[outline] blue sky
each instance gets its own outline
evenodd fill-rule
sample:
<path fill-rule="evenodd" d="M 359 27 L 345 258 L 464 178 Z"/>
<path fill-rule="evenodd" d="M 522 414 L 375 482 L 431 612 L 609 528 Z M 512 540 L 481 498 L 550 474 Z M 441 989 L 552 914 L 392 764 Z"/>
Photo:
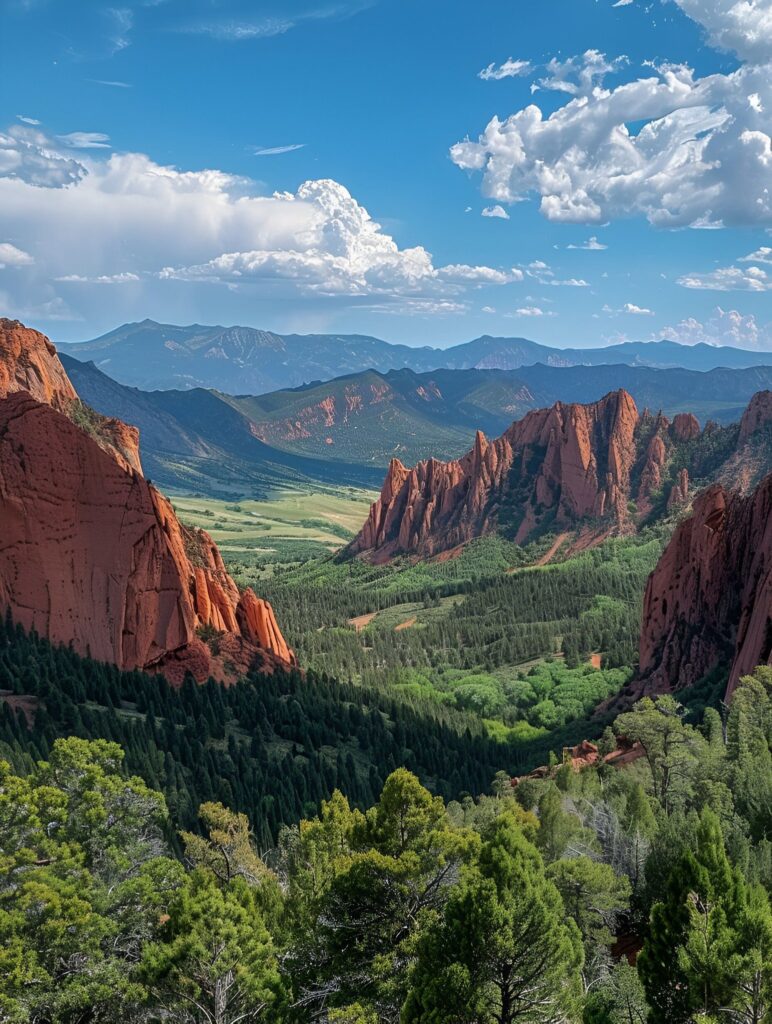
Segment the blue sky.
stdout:
<path fill-rule="evenodd" d="M 0 35 L 4 40 L 0 122 L 0 304 L 7 315 L 17 316 L 62 340 L 86 339 L 123 322 L 148 316 L 169 322 L 243 323 L 275 330 L 362 332 L 412 344 L 450 344 L 482 333 L 527 336 L 560 346 L 663 337 L 772 349 L 772 0 L 540 0 L 531 4 L 502 0 L 283 0 L 274 4 L 226 0 L 0 0 Z"/>

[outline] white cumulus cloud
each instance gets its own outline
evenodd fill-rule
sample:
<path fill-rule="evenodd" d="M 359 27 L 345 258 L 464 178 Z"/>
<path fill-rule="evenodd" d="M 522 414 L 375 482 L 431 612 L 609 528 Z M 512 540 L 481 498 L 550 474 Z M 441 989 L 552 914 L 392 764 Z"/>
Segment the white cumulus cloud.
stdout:
<path fill-rule="evenodd" d="M 772 289 L 772 279 L 764 269 L 754 265 L 742 268 L 735 266 L 720 268 L 709 272 L 688 274 L 678 278 L 678 284 L 686 288 L 700 290 L 764 292 Z"/>
<path fill-rule="evenodd" d="M 482 174 L 482 195 L 500 205 L 537 197 L 543 216 L 552 221 L 601 224 L 615 218 L 642 215 L 658 227 L 772 225 L 772 47 L 772 2 L 768 0 L 675 0 L 685 13 L 703 26 L 712 45 L 732 50 L 744 61 L 736 71 L 699 76 L 687 64 L 649 64 L 646 74 L 609 88 L 604 81 L 608 73 L 622 71 L 627 58 L 608 58 L 596 49 L 567 60 L 552 60 L 537 87 L 563 91 L 571 98 L 549 114 L 534 102 L 503 119 L 494 116 L 476 139 L 465 139 L 450 148 L 451 159 L 462 169 Z"/>
<path fill-rule="evenodd" d="M 302 203 L 312 212 L 313 225 L 289 247 L 260 248 L 223 253 L 205 263 L 166 268 L 160 273 L 164 279 L 199 280 L 238 283 L 273 280 L 291 281 L 300 291 L 332 295 L 417 295 L 459 290 L 468 285 L 499 285 L 521 280 L 523 276 L 519 269 L 503 270 L 488 267 L 457 264 L 436 268 L 429 253 L 421 246 L 401 250 L 397 244 L 342 185 L 331 180 L 307 181 L 294 194 L 284 193 L 274 196 L 274 200 L 289 204 Z"/>
<path fill-rule="evenodd" d="M 650 316 L 654 315 L 653 311 L 645 307 L 642 307 L 634 303 L 627 302 L 623 305 L 622 310 L 623 312 L 628 314 Z"/>
<path fill-rule="evenodd" d="M 760 262 L 770 264 L 772 264 L 772 247 L 763 246 L 746 256 L 739 259 L 738 262 Z"/>
<path fill-rule="evenodd" d="M 656 337 L 687 344 L 705 343 L 715 345 L 726 345 L 754 350 L 765 351 L 772 350 L 772 323 L 760 324 L 753 315 L 746 315 L 736 310 L 726 310 L 719 306 L 710 318 L 702 322 L 693 317 L 687 318 L 674 325 L 666 327 L 657 333 Z"/>
<path fill-rule="evenodd" d="M 16 178 L 31 185 L 52 188 L 64 187 L 80 180 L 87 171 L 81 162 L 57 152 L 55 145 L 38 129 L 30 125 L 15 125 L 0 134 L 0 178 Z"/>
<path fill-rule="evenodd" d="M 769 60 L 772 41 L 772 4 L 767 0 L 675 0 L 683 11 L 706 30 L 709 42 L 716 47 L 734 52 L 744 60 L 761 63 Z"/>
<path fill-rule="evenodd" d="M 185 282 L 218 284 L 279 302 L 324 295 L 362 304 L 368 298 L 421 313 L 462 311 L 464 295 L 473 290 L 523 281 L 523 269 L 454 263 L 438 266 L 423 246 L 401 248 L 344 186 L 332 180 L 306 181 L 295 191 L 258 195 L 253 181 L 215 169 L 188 171 L 158 164 L 142 153 L 83 153 L 76 164 L 63 155 L 63 144 L 25 126 L 23 135 L 0 136 L 0 164 L 6 154 L 5 175 L 0 169 L 0 220 L 17 253 L 34 252 L 34 265 L 2 248 L 21 270 L 12 277 L 15 309 L 47 308 L 72 317 L 97 303 L 104 286 L 134 285 L 133 289 L 109 289 L 119 310 L 120 295 L 162 296 L 179 293 Z"/>
<path fill-rule="evenodd" d="M 551 317 L 557 315 L 552 311 L 546 311 L 537 306 L 529 306 L 516 309 L 513 314 L 509 314 L 510 316 L 521 317 Z"/>

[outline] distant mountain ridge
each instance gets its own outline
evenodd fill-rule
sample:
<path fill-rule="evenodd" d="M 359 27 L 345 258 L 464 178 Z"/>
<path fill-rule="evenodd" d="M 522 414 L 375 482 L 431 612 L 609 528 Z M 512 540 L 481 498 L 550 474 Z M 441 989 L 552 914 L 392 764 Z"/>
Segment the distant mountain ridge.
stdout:
<path fill-rule="evenodd" d="M 622 387 L 631 394 L 639 408 L 660 410 L 671 417 L 682 411 L 694 411 L 702 421 L 715 420 L 722 423 L 738 421 L 753 393 L 772 387 L 772 366 L 737 370 L 717 369 L 706 372 L 678 369 L 660 370 L 622 365 L 559 368 L 539 365 L 511 370 L 438 370 L 420 374 L 408 369 L 379 372 L 371 370 L 328 381 L 262 395 L 229 397 L 226 401 L 251 419 L 255 436 L 277 448 L 322 459 L 331 458 L 386 466 L 393 456 L 412 463 L 431 455 L 444 459 L 456 457 L 468 448 L 478 428 L 494 437 L 530 410 L 550 406 L 557 401 L 587 403 Z"/>
<path fill-rule="evenodd" d="M 146 470 L 164 487 L 220 496 L 262 495 L 273 488 L 309 481 L 379 487 L 388 462 L 395 457 L 410 465 L 431 456 L 453 460 L 469 448 L 478 428 L 495 437 L 529 411 L 562 402 L 592 402 L 621 387 L 631 394 L 639 408 L 661 409 L 668 417 L 693 408 L 701 421 L 737 422 L 754 392 L 772 388 L 772 366 L 737 370 L 718 369 L 703 373 L 681 369 L 661 370 L 621 365 L 557 368 L 540 365 L 514 370 L 442 370 L 419 374 L 406 368 L 382 373 L 373 370 L 258 396 L 232 396 L 202 389 L 145 392 L 116 382 L 96 367 L 62 354 L 61 359 L 80 395 L 98 412 L 139 427 Z"/>
<path fill-rule="evenodd" d="M 516 369 L 541 363 L 547 366 L 567 366 L 612 364 L 702 370 L 719 367 L 740 368 L 772 364 L 772 354 L 703 344 L 684 346 L 671 341 L 629 342 L 604 348 L 554 348 L 523 338 L 505 338 L 485 336 L 444 349 L 388 343 L 370 336 L 337 334 L 285 335 L 244 326 L 166 325 L 148 319 L 119 327 L 98 338 L 83 343 L 59 345 L 59 350 L 81 360 L 91 361 L 119 382 L 147 390 L 168 389 L 214 388 L 231 394 L 257 394 L 371 369 L 381 372 L 405 367 L 420 372 L 442 369 Z"/>
<path fill-rule="evenodd" d="M 130 422 L 139 429 L 145 468 L 151 478 L 167 490 L 180 490 L 222 497 L 250 495 L 265 496 L 274 488 L 321 481 L 339 485 L 378 486 L 383 469 L 329 460 L 325 462 L 271 447 L 258 438 L 249 419 L 215 392 L 204 390 L 147 392 L 118 383 L 102 372 L 92 363 L 84 363 L 61 354 L 61 362 L 82 399 L 100 413 Z"/>

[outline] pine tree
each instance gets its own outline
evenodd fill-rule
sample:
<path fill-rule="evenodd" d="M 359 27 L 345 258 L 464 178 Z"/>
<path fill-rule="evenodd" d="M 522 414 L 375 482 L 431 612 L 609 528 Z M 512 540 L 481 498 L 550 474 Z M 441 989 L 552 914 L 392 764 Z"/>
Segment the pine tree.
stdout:
<path fill-rule="evenodd" d="M 443 914 L 422 938 L 402 1019 L 407 1024 L 464 1024 L 470 1020 L 482 1024 L 513 1024 L 518 1021 L 547 1022 L 564 1019 L 580 992 L 579 971 L 582 964 L 581 936 L 574 922 L 566 920 L 561 898 L 553 883 L 546 878 L 540 855 L 524 835 L 517 821 L 505 811 L 494 823 L 489 840 L 484 843 L 477 863 L 467 869 L 451 896 Z"/>

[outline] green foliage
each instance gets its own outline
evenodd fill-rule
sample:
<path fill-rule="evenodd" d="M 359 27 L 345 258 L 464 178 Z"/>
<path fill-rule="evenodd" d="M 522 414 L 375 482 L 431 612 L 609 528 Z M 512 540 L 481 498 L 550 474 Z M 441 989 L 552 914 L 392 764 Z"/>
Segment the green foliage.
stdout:
<path fill-rule="evenodd" d="M 454 559 L 413 563 L 405 559 L 376 567 L 358 559 L 330 558 L 278 573 L 262 584 L 262 592 L 273 603 L 285 632 L 304 663 L 339 676 L 377 682 L 404 682 L 403 673 L 418 671 L 438 689 L 448 691 L 443 675 L 458 670 L 469 676 L 496 676 L 501 683 L 515 679 L 531 661 L 564 653 L 568 667 L 579 668 L 595 652 L 603 652 L 603 668 L 622 668 L 635 662 L 644 585 L 661 552 L 664 532 L 649 532 L 634 538 L 611 541 L 566 561 L 543 566 L 534 565 L 553 543 L 548 536 L 523 548 L 496 535 L 472 542 Z M 358 633 L 348 621 L 373 612 L 376 617 Z M 497 714 L 509 707 L 488 685 L 483 701 L 492 696 Z M 414 617 L 416 626 L 395 632 L 394 625 Z M 478 694 L 472 693 L 461 698 L 472 702 Z M 569 715 L 561 708 L 561 722 Z"/>
<path fill-rule="evenodd" d="M 446 799 L 483 791 L 498 769 L 524 770 L 544 756 L 539 745 L 522 744 L 517 737 L 491 738 L 478 716 L 462 713 L 440 703 L 390 691 L 342 683 L 312 673 L 255 674 L 227 689 L 211 681 L 199 687 L 190 679 L 177 691 L 160 677 L 125 671 L 91 661 L 0 620 L 0 689 L 26 695 L 35 712 L 31 728 L 0 699 L 0 737 L 21 765 L 49 753 L 57 736 L 69 733 L 119 742 L 125 751 L 127 767 L 164 793 L 175 824 L 189 831 L 197 827 L 199 804 L 219 803 L 247 815 L 256 825 L 258 846 L 264 850 L 274 843 L 282 825 L 299 821 L 338 787 L 362 809 L 374 802 L 389 771 L 403 764 Z"/>
<path fill-rule="evenodd" d="M 481 1024 L 511 1024 L 516 1021 L 548 1022 L 561 1019 L 560 1014 L 572 1011 L 579 992 L 578 972 L 582 962 L 581 940 L 575 922 L 565 919 L 560 896 L 553 883 L 546 878 L 540 856 L 523 834 L 516 820 L 504 813 L 495 822 L 476 862 L 466 868 L 446 907 L 421 940 L 402 1019 L 407 1024 L 477 1021 Z"/>
<path fill-rule="evenodd" d="M 261 916 L 255 891 L 242 877 L 223 883 L 208 869 L 198 868 L 188 875 L 173 895 L 158 938 L 144 948 L 138 974 L 148 986 L 152 1002 L 161 1010 L 180 1020 L 210 1021 L 214 1024 L 260 1021 L 280 999 L 282 989 L 278 965 L 271 938 Z"/>

